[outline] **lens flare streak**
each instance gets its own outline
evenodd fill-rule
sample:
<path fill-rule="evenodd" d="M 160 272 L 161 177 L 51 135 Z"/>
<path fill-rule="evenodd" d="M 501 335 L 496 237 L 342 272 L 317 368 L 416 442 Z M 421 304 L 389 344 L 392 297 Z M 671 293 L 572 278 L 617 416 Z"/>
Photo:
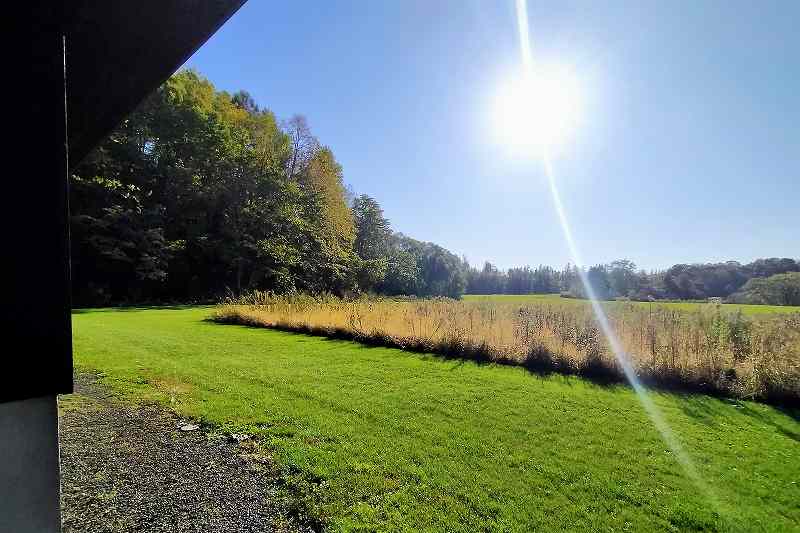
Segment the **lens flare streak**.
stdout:
<path fill-rule="evenodd" d="M 708 499 L 717 510 L 718 504 L 710 489 L 701 478 L 690 457 L 685 451 L 642 384 L 613 329 L 603 308 L 598 300 L 583 268 L 583 263 L 562 202 L 549 154 L 543 152 L 541 159 L 554 206 L 573 262 L 577 267 L 579 277 L 590 303 L 598 324 L 627 380 L 636 393 L 642 406 L 664 441 L 687 475 Z M 534 69 L 530 38 L 526 0 L 516 0 L 516 8 L 521 52 L 525 74 L 530 76 Z"/>
<path fill-rule="evenodd" d="M 577 267 L 579 277 L 601 330 L 606 338 L 613 353 L 627 380 L 636 393 L 639 400 L 644 409 L 663 439 L 687 474 L 710 500 L 714 500 L 709 489 L 705 484 L 688 456 L 638 378 L 629 358 L 623 349 L 594 291 L 585 271 L 562 203 L 550 160 L 546 157 L 542 160 L 552 198 L 573 262 Z"/>

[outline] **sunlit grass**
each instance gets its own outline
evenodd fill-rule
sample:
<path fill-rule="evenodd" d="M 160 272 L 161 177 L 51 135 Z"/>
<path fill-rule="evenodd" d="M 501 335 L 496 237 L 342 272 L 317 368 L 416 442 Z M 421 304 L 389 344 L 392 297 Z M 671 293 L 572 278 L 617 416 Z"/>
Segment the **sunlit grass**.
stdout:
<path fill-rule="evenodd" d="M 792 531 L 800 524 L 798 443 L 800 423 L 773 407 L 746 402 L 734 403 L 700 395 L 653 394 L 654 399 L 721 503 L 718 515 L 698 493 L 664 445 L 630 388 L 597 386 L 577 378 L 539 377 L 519 368 L 444 360 L 397 350 L 263 329 L 218 325 L 204 321 L 209 309 L 107 311 L 78 313 L 73 316 L 76 364 L 106 372 L 106 382 L 129 397 L 157 399 L 218 429 L 257 434 L 265 450 L 284 469 L 289 485 L 311 515 L 323 519 L 331 530 L 528 531 L 692 530 L 721 531 Z"/>

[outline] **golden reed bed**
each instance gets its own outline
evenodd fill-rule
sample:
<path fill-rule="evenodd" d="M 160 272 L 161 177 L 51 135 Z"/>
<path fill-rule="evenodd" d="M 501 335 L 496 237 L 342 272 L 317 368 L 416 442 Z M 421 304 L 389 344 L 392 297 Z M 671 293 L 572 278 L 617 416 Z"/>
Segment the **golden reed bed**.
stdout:
<path fill-rule="evenodd" d="M 622 379 L 622 373 L 601 332 L 588 305 L 553 303 L 520 304 L 491 302 L 464 302 L 447 299 L 411 300 L 381 299 L 343 299 L 331 296 L 312 297 L 304 295 L 276 296 L 262 291 L 226 300 L 216 308 L 213 319 L 220 322 L 246 324 L 357 340 L 363 342 L 474 360 L 521 365 L 539 371 L 552 371 L 614 381 Z M 669 310 L 655 305 L 651 309 L 618 303 L 608 308 L 610 322 L 640 377 L 646 382 L 655 385 L 680 387 L 786 404 L 797 404 L 800 397 L 800 314 L 745 317 L 711 308 L 694 312 Z"/>

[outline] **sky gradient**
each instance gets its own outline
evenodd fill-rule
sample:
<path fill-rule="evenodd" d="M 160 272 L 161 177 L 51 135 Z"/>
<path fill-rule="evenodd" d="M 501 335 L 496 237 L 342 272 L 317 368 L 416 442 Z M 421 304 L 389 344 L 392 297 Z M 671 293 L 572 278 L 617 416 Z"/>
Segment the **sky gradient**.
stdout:
<path fill-rule="evenodd" d="M 553 162 L 562 198 L 584 261 L 589 265 L 626 257 L 645 269 L 664 268 L 676 263 L 751 259 L 776 256 L 800 258 L 800 39 L 798 2 L 527 2 L 534 59 L 567 66 L 580 81 L 583 103 L 579 126 Z M 302 113 L 322 143 L 332 148 L 355 192 L 373 195 L 381 204 L 394 229 L 418 239 L 435 242 L 479 265 L 488 259 L 502 268 L 527 264 L 560 266 L 571 261 L 539 162 L 516 157 L 499 141 L 492 117 L 492 99 L 499 85 L 521 68 L 514 2 L 502 1 L 271 2 L 251 0 L 187 62 L 224 91 L 244 89 L 281 119 Z"/>

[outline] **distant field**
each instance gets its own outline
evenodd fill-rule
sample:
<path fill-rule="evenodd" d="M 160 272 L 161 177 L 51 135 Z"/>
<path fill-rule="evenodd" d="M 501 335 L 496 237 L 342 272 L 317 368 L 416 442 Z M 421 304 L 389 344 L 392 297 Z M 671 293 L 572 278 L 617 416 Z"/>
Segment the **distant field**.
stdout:
<path fill-rule="evenodd" d="M 638 403 L 635 393 L 627 387 L 594 385 L 577 378 L 539 377 L 520 368 L 448 360 L 396 350 L 270 330 L 205 322 L 210 308 L 80 311 L 73 313 L 75 364 L 106 373 L 105 382 L 130 398 L 162 401 L 183 415 L 201 418 L 211 430 L 257 434 L 265 452 L 282 466 L 295 496 L 303 496 L 306 509 L 333 530 L 430 531 L 798 531 L 800 527 L 800 425 L 797 414 L 756 403 L 727 401 L 700 395 L 652 394 L 713 496 L 704 495 L 686 475 Z"/>
<path fill-rule="evenodd" d="M 485 301 L 520 304 L 528 303 L 545 302 L 551 303 L 556 302 L 579 305 L 589 305 L 586 300 L 563 298 L 556 294 L 532 294 L 528 295 L 466 295 L 462 297 L 467 302 L 478 301 Z M 773 313 L 791 313 L 800 312 L 800 307 L 796 306 L 755 305 L 739 304 L 722 304 L 721 308 L 727 312 L 735 312 L 739 310 L 746 315 L 751 315 Z M 703 308 L 712 307 L 712 304 L 693 302 L 654 302 L 652 305 L 672 309 L 691 311 Z M 651 305 L 649 302 L 629 302 L 636 305 L 645 306 Z M 604 302 L 604 305 L 619 305 L 620 302 Z"/>

